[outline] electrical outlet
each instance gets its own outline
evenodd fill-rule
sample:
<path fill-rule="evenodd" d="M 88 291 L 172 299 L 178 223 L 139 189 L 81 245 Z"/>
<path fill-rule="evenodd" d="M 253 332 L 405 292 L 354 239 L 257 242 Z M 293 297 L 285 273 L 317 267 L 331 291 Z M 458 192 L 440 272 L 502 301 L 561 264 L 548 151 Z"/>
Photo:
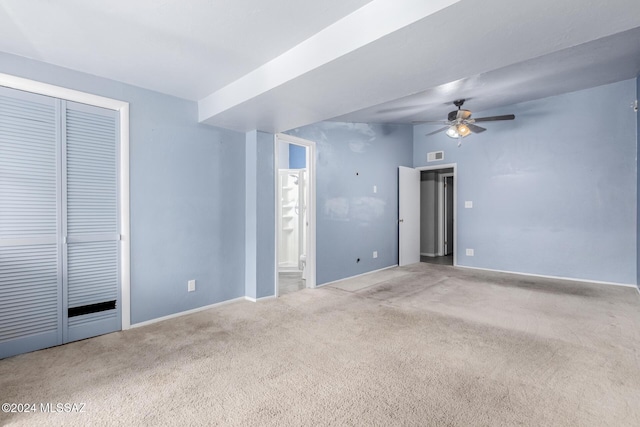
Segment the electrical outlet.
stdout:
<path fill-rule="evenodd" d="M 471 201 L 465 201 L 464 206 L 466 208 L 473 208 L 473 202 Z"/>
<path fill-rule="evenodd" d="M 474 256 L 474 249 L 466 249 L 466 256 Z"/>
<path fill-rule="evenodd" d="M 192 292 L 195 291 L 196 287 L 196 280 L 189 280 L 188 283 L 188 292 Z"/>
<path fill-rule="evenodd" d="M 378 253 L 377 251 L 373 251 L 373 258 L 377 258 L 378 257 Z"/>

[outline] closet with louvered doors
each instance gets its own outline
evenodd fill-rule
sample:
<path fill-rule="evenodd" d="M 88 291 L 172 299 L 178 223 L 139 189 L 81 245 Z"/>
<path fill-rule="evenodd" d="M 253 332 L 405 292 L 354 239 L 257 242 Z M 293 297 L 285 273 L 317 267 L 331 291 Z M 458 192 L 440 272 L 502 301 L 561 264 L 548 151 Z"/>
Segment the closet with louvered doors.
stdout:
<path fill-rule="evenodd" d="M 87 338 L 121 329 L 119 263 L 120 240 L 119 223 L 118 116 L 115 111 L 0 87 L 0 358 Z"/>

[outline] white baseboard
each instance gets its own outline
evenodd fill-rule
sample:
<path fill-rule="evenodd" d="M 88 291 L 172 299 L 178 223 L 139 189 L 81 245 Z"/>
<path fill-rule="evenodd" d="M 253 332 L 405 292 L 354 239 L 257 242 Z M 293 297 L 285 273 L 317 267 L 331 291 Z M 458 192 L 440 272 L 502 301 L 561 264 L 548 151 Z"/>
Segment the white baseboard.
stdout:
<path fill-rule="evenodd" d="M 626 287 L 633 287 L 638 289 L 636 285 L 613 282 L 599 281 L 583 279 L 576 278 L 572 278 L 557 276 L 544 275 L 511 271 L 493 269 L 458 265 L 456 267 L 486 271 L 513 274 L 517 275 L 551 279 L 567 281 L 588 283 L 608 285 Z"/>
<path fill-rule="evenodd" d="M 224 301 L 201 307 L 165 316 L 134 324 L 131 325 L 131 328 L 135 328 L 145 326 L 166 320 L 179 317 L 213 308 L 232 303 L 245 300 L 246 296 Z"/>
<path fill-rule="evenodd" d="M 276 295 L 270 295 L 272 296 L 267 296 L 259 298 L 254 298 L 247 296 L 246 296 L 243 298 L 251 302 L 256 302 L 264 300 L 273 299 L 277 298 L 274 296 Z"/>
<path fill-rule="evenodd" d="M 421 256 L 435 257 L 439 255 L 438 254 L 430 253 L 420 253 Z"/>
<path fill-rule="evenodd" d="M 332 281 L 317 285 L 315 286 L 318 287 L 328 285 L 346 280 L 368 275 L 374 273 L 382 271 L 393 268 L 398 267 L 398 263 L 394 265 L 379 269 L 364 273 Z"/>

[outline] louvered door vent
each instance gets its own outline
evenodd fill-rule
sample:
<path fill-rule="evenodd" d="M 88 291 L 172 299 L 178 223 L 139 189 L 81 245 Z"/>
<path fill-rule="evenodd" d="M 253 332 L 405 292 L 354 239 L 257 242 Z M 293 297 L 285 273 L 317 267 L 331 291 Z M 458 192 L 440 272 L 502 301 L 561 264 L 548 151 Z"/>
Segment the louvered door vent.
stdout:
<path fill-rule="evenodd" d="M 109 310 L 116 309 L 116 300 L 109 301 L 93 304 L 70 308 L 68 310 L 68 316 L 69 318 L 87 314 L 89 314 Z"/>

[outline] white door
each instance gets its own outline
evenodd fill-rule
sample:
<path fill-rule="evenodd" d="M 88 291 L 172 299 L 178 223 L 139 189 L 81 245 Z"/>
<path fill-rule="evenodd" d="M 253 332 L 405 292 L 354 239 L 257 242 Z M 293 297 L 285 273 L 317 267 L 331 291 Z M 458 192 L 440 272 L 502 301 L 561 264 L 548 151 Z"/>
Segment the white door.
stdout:
<path fill-rule="evenodd" d="M 404 167 L 399 167 L 399 173 L 398 177 L 399 187 L 399 264 L 401 266 L 420 262 L 420 179 L 421 175 L 420 171 L 412 168 Z"/>
<path fill-rule="evenodd" d="M 0 359 L 18 354 L 103 334 L 121 329 L 119 244 L 118 139 L 118 116 L 115 111 L 0 87 Z"/>

